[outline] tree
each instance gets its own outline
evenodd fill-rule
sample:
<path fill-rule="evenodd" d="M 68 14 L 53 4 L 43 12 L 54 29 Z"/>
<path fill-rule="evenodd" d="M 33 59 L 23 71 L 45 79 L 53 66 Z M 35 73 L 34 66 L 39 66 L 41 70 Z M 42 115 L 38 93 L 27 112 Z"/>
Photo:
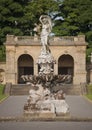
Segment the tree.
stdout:
<path fill-rule="evenodd" d="M 85 0 L 87 1 L 81 0 L 64 0 L 60 6 L 60 11 L 59 15 L 63 17 L 63 18 L 62 22 L 61 20 L 55 22 L 55 26 L 56 25 L 54 29 L 54 30 L 56 33 L 56 35 L 72 35 L 85 34 L 89 32 L 90 31 L 92 31 L 92 12 L 91 14 L 92 10 L 92 0 Z"/>
<path fill-rule="evenodd" d="M 35 23 L 39 23 L 39 19 L 40 15 L 45 14 L 50 15 L 54 23 L 53 30 L 51 31 L 53 31 L 55 35 L 63 36 L 67 35 L 71 36 L 72 35 L 85 34 L 86 36 L 86 40 L 91 43 L 92 43 L 92 13 L 91 15 L 92 9 L 92 0 L 85 0 L 87 1 L 81 0 L 0 0 L 0 43 L 1 45 L 4 41 L 7 34 L 22 35 L 31 35 L 31 32 L 33 32 L 34 25 Z"/>
<path fill-rule="evenodd" d="M 22 35 L 31 35 L 31 33 L 34 27 L 34 23 L 38 23 L 40 15 L 42 14 L 46 14 L 51 15 L 52 12 L 57 11 L 58 11 L 58 2 L 54 0 L 0 0 L 0 44 L 2 44 L 5 40 L 5 38 L 7 34 Z"/>
<path fill-rule="evenodd" d="M 58 3 L 57 1 L 53 0 L 31 0 L 33 1 L 29 2 L 28 6 L 25 7 L 25 19 L 28 21 L 29 29 L 33 30 L 34 26 L 35 23 L 39 23 L 39 17 L 43 14 L 50 15 L 52 18 L 53 12 L 57 12 L 59 8 Z"/>
<path fill-rule="evenodd" d="M 2 44 L 5 40 L 5 38 L 7 34 L 22 35 L 24 34 L 23 26 L 25 19 L 23 19 L 24 13 L 24 7 L 26 3 L 26 6 L 28 1 L 24 0 L 19 0 L 21 1 L 15 0 L 0 0 L 0 44 Z"/>
<path fill-rule="evenodd" d="M 72 35 L 84 34 L 86 37 L 86 41 L 88 42 L 87 53 L 87 62 L 89 61 L 89 57 L 88 57 L 92 51 L 92 0 L 85 0 L 87 1 L 81 0 L 64 0 L 60 6 L 59 6 L 60 8 L 58 16 L 62 16 L 62 19 L 56 20 L 55 23 L 54 30 L 53 30 L 56 35 L 64 36 L 67 35 L 73 36 Z"/>

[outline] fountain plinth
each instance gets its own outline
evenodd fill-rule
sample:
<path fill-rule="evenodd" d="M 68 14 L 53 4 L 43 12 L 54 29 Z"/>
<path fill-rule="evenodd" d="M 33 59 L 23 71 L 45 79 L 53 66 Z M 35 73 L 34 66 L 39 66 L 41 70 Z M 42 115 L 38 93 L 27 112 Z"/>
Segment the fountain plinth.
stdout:
<path fill-rule="evenodd" d="M 32 75 L 27 77 L 27 76 L 21 77 L 23 78 L 29 82 L 30 82 L 33 87 L 33 89 L 30 89 L 29 94 L 29 98 L 28 96 L 27 102 L 24 106 L 24 115 L 36 117 L 41 117 L 46 118 L 50 117 L 51 118 L 58 116 L 61 116 L 69 114 L 69 107 L 65 100 L 65 95 L 63 91 L 59 89 L 55 91 L 53 90 L 53 86 L 55 86 L 59 83 L 63 81 L 64 82 L 69 78 L 65 76 L 55 75 L 54 75 L 53 71 L 53 67 L 55 63 L 54 57 L 52 55 L 48 45 L 49 41 L 48 37 L 52 27 L 51 21 L 50 17 L 46 15 L 42 15 L 40 18 L 40 22 L 42 23 L 41 42 L 42 46 L 41 51 L 41 53 L 38 58 L 37 64 L 40 66 L 40 70 L 38 76 L 32 76 Z"/>
<path fill-rule="evenodd" d="M 55 63 L 54 57 L 50 54 L 52 53 L 45 53 L 45 54 L 41 52 L 41 54 L 38 59 L 37 63 L 40 67 L 40 71 L 39 74 L 49 74 L 53 73 L 53 67 Z"/>

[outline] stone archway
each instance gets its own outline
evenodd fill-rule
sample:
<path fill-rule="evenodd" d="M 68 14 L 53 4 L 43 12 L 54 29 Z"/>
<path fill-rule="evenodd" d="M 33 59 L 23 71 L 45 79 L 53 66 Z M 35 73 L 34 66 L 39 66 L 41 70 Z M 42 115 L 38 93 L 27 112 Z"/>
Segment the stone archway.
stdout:
<path fill-rule="evenodd" d="M 31 56 L 27 54 L 25 54 L 21 55 L 18 59 L 18 83 L 24 83 L 24 82 L 21 77 L 23 75 L 33 75 L 34 73 L 34 68 L 33 70 L 34 66 L 33 68 L 34 64 L 34 62 L 32 56 Z"/>
<path fill-rule="evenodd" d="M 74 72 L 74 60 L 72 56 L 68 54 L 67 55 L 63 54 L 65 55 L 60 56 L 58 60 L 58 74 L 65 75 L 71 75 L 73 80 Z"/>

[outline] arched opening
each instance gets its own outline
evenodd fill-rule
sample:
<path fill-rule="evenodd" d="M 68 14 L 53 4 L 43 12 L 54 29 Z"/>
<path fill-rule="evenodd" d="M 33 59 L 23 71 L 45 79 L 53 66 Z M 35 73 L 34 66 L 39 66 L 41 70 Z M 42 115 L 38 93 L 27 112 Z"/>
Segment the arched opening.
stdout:
<path fill-rule="evenodd" d="M 27 54 L 25 54 L 21 55 L 18 59 L 18 83 L 24 83 L 24 82 L 21 77 L 23 75 L 33 75 L 34 73 L 33 65 L 34 65 L 32 56 L 31 56 Z"/>
<path fill-rule="evenodd" d="M 65 75 L 71 75 L 73 80 L 74 72 L 74 60 L 72 56 L 68 55 L 63 54 L 65 55 L 60 56 L 58 60 L 58 74 Z"/>

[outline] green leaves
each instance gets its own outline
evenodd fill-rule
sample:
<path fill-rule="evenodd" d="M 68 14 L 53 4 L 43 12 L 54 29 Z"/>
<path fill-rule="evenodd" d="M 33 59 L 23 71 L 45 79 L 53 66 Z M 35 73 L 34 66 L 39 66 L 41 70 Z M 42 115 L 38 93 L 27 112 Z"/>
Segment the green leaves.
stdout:
<path fill-rule="evenodd" d="M 64 25 L 66 29 L 69 33 L 69 35 L 77 35 L 82 32 L 82 33 L 87 34 L 85 33 L 89 31 L 92 29 L 88 26 L 90 26 L 90 21 L 92 26 L 92 23 L 92 1 L 90 0 L 85 0 L 87 1 L 81 0 L 64 0 L 63 4 L 60 9 L 61 15 L 62 15 L 64 19 L 63 23 L 62 23 L 61 22 L 60 27 L 61 25 L 62 24 L 63 27 Z"/>
<path fill-rule="evenodd" d="M 30 35 L 34 27 L 34 23 L 38 23 L 39 21 L 39 19 L 40 15 L 45 14 L 51 15 L 49 14 L 56 11 L 58 11 L 58 2 L 57 2 L 53 0 L 0 0 L 0 29 L 1 27 L 0 34 L 1 32 L 0 39 L 0 44 L 2 44 L 2 41 L 3 43 L 7 34 L 22 35 Z"/>
<path fill-rule="evenodd" d="M 58 3 L 56 1 L 52 0 L 31 0 L 33 1 L 29 2 L 28 6 L 25 7 L 25 14 L 26 18 L 32 21 L 36 22 L 40 21 L 39 20 L 40 15 L 44 14 L 48 14 L 49 16 L 50 13 L 55 11 L 58 10 Z"/>
<path fill-rule="evenodd" d="M 77 35 L 81 33 L 85 34 L 86 36 L 87 41 L 91 43 L 92 39 L 91 41 L 92 22 L 92 0 L 85 0 L 87 1 L 81 0 L 0 0 L 0 39 L 0 43 L 1 45 L 4 40 L 4 39 L 6 36 L 6 34 L 25 35 L 29 35 L 31 34 L 30 31 L 32 32 L 34 27 L 34 23 L 39 23 L 39 19 L 40 15 L 45 14 L 49 15 L 52 17 L 54 24 L 53 30 L 52 30 L 55 34 L 56 35 L 63 35 L 61 36 L 68 35 Z M 55 20 L 53 19 L 58 18 L 60 17 L 64 19 L 59 19 Z"/>
<path fill-rule="evenodd" d="M 0 0 L 0 44 L 2 44 L 5 40 L 6 35 L 9 34 L 23 35 L 21 27 L 21 20 L 24 14 L 24 10 L 23 6 L 19 3 L 17 2 L 19 1 L 13 0 Z"/>

